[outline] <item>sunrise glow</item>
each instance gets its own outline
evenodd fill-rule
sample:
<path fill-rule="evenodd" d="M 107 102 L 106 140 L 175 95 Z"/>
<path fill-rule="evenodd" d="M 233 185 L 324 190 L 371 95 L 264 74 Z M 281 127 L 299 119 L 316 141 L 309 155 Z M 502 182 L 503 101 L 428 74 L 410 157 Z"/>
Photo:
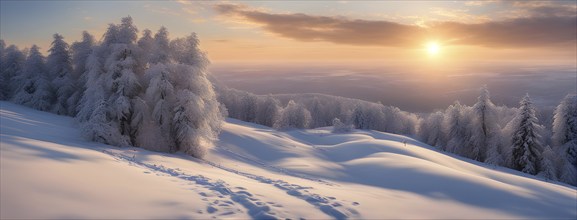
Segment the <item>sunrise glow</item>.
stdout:
<path fill-rule="evenodd" d="M 440 51 L 440 47 L 438 43 L 436 42 L 429 42 L 426 46 L 427 52 L 430 56 L 434 56 L 438 55 Z"/>

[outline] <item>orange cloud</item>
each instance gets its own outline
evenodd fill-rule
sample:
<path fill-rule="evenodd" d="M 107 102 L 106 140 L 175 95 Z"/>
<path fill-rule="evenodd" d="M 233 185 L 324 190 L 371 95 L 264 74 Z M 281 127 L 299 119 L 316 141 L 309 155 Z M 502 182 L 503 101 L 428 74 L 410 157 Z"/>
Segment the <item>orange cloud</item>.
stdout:
<path fill-rule="evenodd" d="M 250 23 L 258 25 L 266 31 L 284 37 L 301 41 L 320 41 L 351 45 L 368 45 L 394 47 L 420 47 L 423 42 L 432 39 L 444 40 L 446 44 L 459 45 L 477 45 L 489 47 L 515 48 L 520 47 L 543 47 L 563 45 L 575 45 L 577 37 L 577 18 L 575 14 L 567 15 L 565 8 L 549 6 L 547 13 L 536 14 L 539 10 L 543 11 L 545 6 L 532 7 L 533 16 L 507 19 L 498 21 L 481 21 L 477 23 L 447 22 L 440 22 L 424 27 L 416 25 L 410 25 L 387 21 L 381 21 L 354 19 L 339 17 L 309 15 L 300 13 L 292 14 L 273 13 L 236 4 L 218 4 L 213 7 L 219 14 Z"/>

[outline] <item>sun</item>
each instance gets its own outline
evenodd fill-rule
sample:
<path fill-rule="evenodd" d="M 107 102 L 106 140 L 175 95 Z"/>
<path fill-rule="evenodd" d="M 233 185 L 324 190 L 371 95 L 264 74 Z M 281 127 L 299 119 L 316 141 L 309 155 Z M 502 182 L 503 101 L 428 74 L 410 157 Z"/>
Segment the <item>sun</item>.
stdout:
<path fill-rule="evenodd" d="M 431 56 L 435 56 L 439 54 L 440 50 L 440 45 L 436 42 L 432 41 L 434 42 L 430 42 L 426 44 L 427 53 Z"/>

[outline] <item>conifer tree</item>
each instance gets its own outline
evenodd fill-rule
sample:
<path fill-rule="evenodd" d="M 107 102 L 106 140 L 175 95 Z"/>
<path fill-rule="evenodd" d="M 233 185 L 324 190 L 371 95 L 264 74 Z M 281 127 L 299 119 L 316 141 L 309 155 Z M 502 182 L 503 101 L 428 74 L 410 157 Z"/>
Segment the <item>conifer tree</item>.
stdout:
<path fill-rule="evenodd" d="M 48 74 L 46 70 L 45 57 L 40 52 L 38 46 L 34 45 L 30 48 L 29 54 L 25 62 L 22 74 L 17 76 L 15 80 L 19 86 L 12 100 L 15 104 L 20 104 L 34 108 L 43 111 L 47 111 L 51 109 L 54 98 Z"/>
<path fill-rule="evenodd" d="M 560 154 L 571 164 L 577 169 L 577 94 L 568 94 L 557 107 L 554 112 L 553 131 L 553 135 L 552 140 L 555 147 Z"/>
<path fill-rule="evenodd" d="M 93 36 L 88 33 L 85 30 L 82 34 L 82 41 L 78 42 L 74 42 L 71 47 L 71 57 L 73 69 L 73 74 L 70 76 L 76 85 L 75 87 L 76 89 L 67 101 L 68 110 L 69 114 L 74 116 L 78 113 L 79 109 L 79 105 L 82 97 L 87 87 L 86 85 L 88 77 L 88 69 L 87 67 L 88 59 L 93 50 L 96 43 Z"/>
<path fill-rule="evenodd" d="M 55 94 L 54 93 L 55 99 L 52 108 L 52 112 L 63 115 L 69 115 L 73 112 L 69 112 L 73 108 L 68 106 L 68 100 L 77 89 L 72 77 L 72 63 L 68 44 L 63 40 L 63 36 L 58 34 L 53 34 L 54 39 L 49 50 L 49 54 L 47 58 L 47 68 L 51 81 L 51 86 L 54 90 Z"/>
<path fill-rule="evenodd" d="M 24 68 L 24 64 L 27 56 L 14 45 L 10 45 L 4 49 L 0 64 L 0 100 L 10 100 L 13 96 L 21 82 L 17 78 L 23 79 L 20 76 Z M 5 41 L 0 41 L 3 43 Z"/>
<path fill-rule="evenodd" d="M 513 120 L 513 134 L 511 144 L 513 163 L 513 168 L 520 171 L 534 175 L 538 173 L 540 170 L 541 153 L 543 148 L 541 141 L 541 136 L 539 132 L 542 128 L 537 118 L 533 104 L 528 94 L 520 101 L 520 106 L 515 118 Z"/>

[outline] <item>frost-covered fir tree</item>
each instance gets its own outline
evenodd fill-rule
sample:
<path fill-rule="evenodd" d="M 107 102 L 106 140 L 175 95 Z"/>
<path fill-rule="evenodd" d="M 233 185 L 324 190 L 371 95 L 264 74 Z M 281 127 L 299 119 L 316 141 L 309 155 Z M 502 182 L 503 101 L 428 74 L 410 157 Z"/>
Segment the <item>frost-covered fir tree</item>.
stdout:
<path fill-rule="evenodd" d="M 106 124 L 112 124 L 114 129 L 111 131 L 115 135 L 110 135 L 106 141 L 99 140 L 105 143 L 122 146 L 126 146 L 133 145 L 136 134 L 140 126 L 132 122 L 133 115 L 136 110 L 134 106 L 135 98 L 140 92 L 141 88 L 136 72 L 140 63 L 134 58 L 138 56 L 139 49 L 135 44 L 136 40 L 137 30 L 130 17 L 122 18 L 121 24 L 117 25 L 111 24 L 104 36 L 103 44 L 97 47 L 89 59 L 89 80 L 94 80 L 87 84 L 87 89 L 81 101 L 81 108 L 79 112 L 80 121 L 87 120 L 90 118 L 94 109 L 93 103 L 98 103 L 103 100 L 106 102 Z M 103 94 L 96 96 L 94 92 L 99 92 Z M 100 126 L 97 123 L 90 126 Z M 103 123 L 101 119 L 98 123 Z M 93 94 L 89 93 L 90 90 Z"/>
<path fill-rule="evenodd" d="M 382 106 L 381 108 L 383 113 L 385 116 L 384 122 L 378 124 L 384 125 L 384 128 L 379 128 L 375 130 L 384 131 L 397 134 L 416 135 L 419 124 L 419 118 L 417 115 L 405 112 L 396 107 L 390 106 Z"/>
<path fill-rule="evenodd" d="M 445 145 L 444 140 L 442 129 L 443 122 L 444 120 L 444 116 L 443 112 L 437 112 L 433 113 L 428 116 L 423 120 L 421 122 L 419 133 L 420 138 L 426 143 L 432 146 L 441 147 Z"/>
<path fill-rule="evenodd" d="M 87 32 L 85 30 L 82 34 L 82 41 L 78 42 L 74 42 L 71 46 L 71 58 L 73 69 L 73 73 L 71 77 L 74 82 L 76 86 L 76 90 L 74 92 L 67 101 L 68 109 L 69 114 L 75 116 L 78 112 L 78 107 L 83 94 L 86 89 L 86 84 L 88 76 L 87 72 L 87 63 L 89 55 L 92 53 L 93 47 L 95 43 L 94 37 Z"/>
<path fill-rule="evenodd" d="M 463 154 L 464 148 L 467 144 L 466 141 L 470 135 L 467 128 L 468 124 L 464 116 L 465 112 L 467 111 L 466 106 L 461 105 L 458 101 L 452 105 L 447 108 L 445 112 L 445 116 L 443 124 L 443 131 L 445 135 L 445 140 L 447 140 L 446 147 L 442 148 L 442 149 L 452 153 Z"/>
<path fill-rule="evenodd" d="M 495 165 L 503 165 L 502 150 L 500 144 L 499 137 L 500 129 L 498 125 L 497 116 L 495 106 L 491 101 L 489 92 L 485 84 L 481 89 L 481 93 L 478 98 L 478 102 L 472 106 L 471 113 L 472 121 L 470 125 L 471 133 L 471 137 L 468 157 L 475 160 L 483 162 L 488 162 Z"/>
<path fill-rule="evenodd" d="M 175 133 L 176 144 L 178 149 L 188 154 L 199 158 L 204 156 L 208 149 L 217 138 L 220 131 L 223 119 L 219 108 L 219 104 L 216 100 L 216 95 L 209 80 L 207 78 L 206 67 L 207 61 L 194 65 L 176 64 L 171 67 L 174 74 L 174 79 L 173 83 L 176 91 L 176 101 L 173 110 L 173 127 L 172 129 Z M 201 53 L 197 46 L 197 53 Z"/>
<path fill-rule="evenodd" d="M 256 123 L 267 126 L 272 127 L 279 120 L 282 108 L 280 106 L 280 102 L 270 95 L 267 96 L 259 100 L 259 103 L 257 107 Z"/>
<path fill-rule="evenodd" d="M 558 180 L 557 175 L 557 169 L 558 159 L 559 159 L 556 153 L 552 150 L 550 146 L 546 146 L 543 151 L 541 155 L 542 155 L 542 159 L 540 162 L 540 170 L 538 174 L 538 175 L 548 179 L 557 181 Z"/>
<path fill-rule="evenodd" d="M 111 55 L 107 60 L 105 67 L 105 88 L 110 93 L 109 100 L 109 110 L 112 120 L 119 122 L 119 133 L 130 141 L 126 143 L 131 146 L 134 142 L 133 138 L 137 129 L 131 126 L 132 122 L 132 117 L 134 113 L 135 109 L 132 103 L 133 99 L 139 94 L 141 87 L 138 79 L 134 70 L 137 64 L 132 55 L 131 55 L 133 51 L 129 45 L 118 44 L 120 45 L 115 45 Z"/>
<path fill-rule="evenodd" d="M 249 93 L 245 93 L 245 95 L 241 98 L 240 103 L 241 105 L 239 114 L 241 120 L 248 122 L 252 122 L 255 123 L 256 121 L 257 113 L 258 97 L 254 95 Z"/>
<path fill-rule="evenodd" d="M 15 81 L 19 86 L 12 100 L 15 103 L 31 107 L 43 111 L 47 111 L 51 109 L 54 98 L 48 74 L 46 70 L 45 61 L 45 57 L 39 52 L 39 46 L 33 45 L 30 50 L 23 69 L 22 74 L 15 77 Z"/>
<path fill-rule="evenodd" d="M 363 106 L 357 106 L 353 111 L 350 119 L 355 128 L 360 129 L 367 129 L 368 127 L 368 117 L 362 107 Z"/>
<path fill-rule="evenodd" d="M 102 60 L 100 50 L 101 52 L 103 48 L 99 46 L 94 46 L 94 52 L 89 55 L 86 61 L 86 73 L 84 74 L 86 79 L 86 88 L 82 95 L 77 107 L 78 111 L 75 118 L 78 122 L 82 123 L 87 122 L 90 118 L 93 112 L 96 108 L 95 104 L 106 100 L 104 92 L 104 79 L 100 76 L 104 73 L 102 65 Z"/>
<path fill-rule="evenodd" d="M 51 86 L 55 92 L 55 101 L 52 107 L 52 112 L 63 115 L 71 115 L 74 107 L 68 106 L 68 100 L 78 88 L 76 86 L 72 77 L 72 63 L 68 45 L 64 40 L 63 36 L 58 34 L 53 34 L 54 39 L 49 50 L 49 54 L 47 58 L 47 70 L 51 80 Z"/>
<path fill-rule="evenodd" d="M 2 59 L 0 63 L 0 100 L 7 100 L 11 99 L 20 84 L 17 80 L 17 76 L 21 75 L 23 70 L 25 61 L 27 56 L 14 45 L 10 45 L 3 50 Z"/>
<path fill-rule="evenodd" d="M 492 103 L 489 98 L 489 93 L 486 86 L 481 87 L 481 93 L 479 97 L 477 102 L 472 106 L 471 113 L 472 120 L 470 124 L 471 134 L 471 138 L 470 142 L 471 144 L 467 146 L 469 155 L 466 155 L 470 158 L 479 161 L 484 161 L 486 156 L 487 151 L 487 147 L 489 144 L 489 136 L 491 132 L 490 126 L 494 126 L 495 125 L 490 123 L 493 122 L 494 118 L 491 111 L 494 105 Z"/>
<path fill-rule="evenodd" d="M 516 116 L 511 123 L 513 131 L 511 143 L 513 166 L 514 169 L 527 173 L 535 175 L 540 171 L 541 154 L 543 147 L 540 133 L 543 128 L 540 124 L 536 116 L 533 104 L 528 94 L 520 101 L 520 106 Z"/>
<path fill-rule="evenodd" d="M 88 139 L 99 142 L 106 143 L 117 146 L 121 144 L 115 141 L 122 139 L 118 136 L 118 132 L 115 132 L 117 125 L 115 122 L 111 121 L 107 115 L 108 108 L 107 103 L 105 99 L 99 99 L 93 104 L 94 108 L 86 122 L 81 124 L 81 129 L 84 136 Z"/>
<path fill-rule="evenodd" d="M 207 67 L 209 62 L 205 55 L 199 48 L 199 41 L 194 33 L 184 38 L 175 39 L 171 43 L 171 55 L 173 64 L 170 66 L 173 78 L 173 83 L 176 93 L 176 99 L 173 111 L 173 125 L 172 130 L 174 133 L 177 149 L 193 156 L 197 157 L 201 157 L 205 155 L 208 149 L 218 137 L 221 127 L 223 119 L 220 110 L 212 84 L 208 79 Z"/>
<path fill-rule="evenodd" d="M 137 137 L 137 139 L 141 146 L 148 149 L 160 151 L 174 152 L 177 150 L 176 145 L 175 138 L 171 132 L 173 125 L 173 121 L 172 114 L 176 98 L 175 90 L 172 82 L 170 69 L 164 64 L 154 64 L 144 73 L 149 82 L 145 94 L 145 100 L 149 107 L 151 114 L 148 116 L 144 116 L 145 123 L 151 123 L 152 125 L 145 124 L 145 129 L 141 129 Z"/>
<path fill-rule="evenodd" d="M 102 45 L 110 48 L 110 53 L 105 60 L 104 67 L 104 74 L 101 76 L 104 77 L 105 89 L 108 95 L 108 102 L 109 114 L 112 120 L 119 123 L 118 131 L 123 138 L 124 145 L 133 145 L 135 142 L 135 137 L 139 126 L 132 123 L 132 119 L 133 115 L 136 110 L 133 104 L 133 99 L 140 93 L 142 88 L 137 77 L 137 72 L 139 64 L 137 59 L 139 50 L 136 46 L 136 34 L 137 30 L 130 17 L 125 17 L 118 26 L 117 41 L 112 41 L 111 45 Z"/>
<path fill-rule="evenodd" d="M 560 170 L 561 170 L 559 177 L 560 182 L 561 181 L 572 185 L 577 186 L 577 169 L 571 163 L 566 160 L 562 160 L 562 166 Z"/>
<path fill-rule="evenodd" d="M 312 120 L 311 123 L 310 127 L 313 128 L 325 126 L 327 125 L 324 118 L 327 114 L 323 111 L 323 108 L 321 103 L 318 97 L 314 97 L 312 101 L 309 105 L 308 110 L 310 111 Z"/>
<path fill-rule="evenodd" d="M 142 59 L 147 61 L 147 63 L 154 52 L 154 40 L 152 36 L 152 32 L 148 29 L 144 29 L 146 30 L 143 30 L 142 36 L 138 41 L 137 43 L 139 48 L 140 48 L 142 53 L 141 52 Z"/>
<path fill-rule="evenodd" d="M 209 62 L 204 53 L 200 52 L 198 48 L 199 42 L 198 38 L 195 33 L 193 33 L 186 37 L 182 38 L 178 38 L 170 42 L 170 50 L 172 59 L 177 63 L 189 65 L 193 66 L 197 66 L 202 63 L 205 63 L 204 67 L 209 64 Z"/>
<path fill-rule="evenodd" d="M 379 105 L 373 104 L 365 104 L 363 105 L 357 105 L 352 114 L 350 120 L 356 128 L 361 129 L 365 129 L 380 130 L 385 123 L 385 116 L 381 109 Z"/>
<path fill-rule="evenodd" d="M 306 128 L 310 125 L 311 117 L 310 113 L 302 104 L 297 104 L 292 100 L 290 100 L 287 105 L 283 110 L 279 121 L 275 127 L 280 129 L 301 128 Z"/>
<path fill-rule="evenodd" d="M 150 63 L 165 63 L 169 61 L 170 57 L 170 46 L 169 33 L 167 29 L 163 26 L 157 32 L 154 36 L 153 53 L 149 60 Z"/>
<path fill-rule="evenodd" d="M 335 133 L 347 133 L 351 131 L 352 131 L 353 127 L 354 126 L 346 124 L 342 122 L 341 121 L 341 120 L 337 118 L 334 118 L 333 121 L 333 125 L 332 123 L 333 128 L 332 132 Z"/>
<path fill-rule="evenodd" d="M 554 112 L 553 131 L 553 135 L 552 140 L 555 147 L 560 154 L 571 164 L 577 169 L 577 94 L 568 94 L 561 102 L 557 107 Z"/>

